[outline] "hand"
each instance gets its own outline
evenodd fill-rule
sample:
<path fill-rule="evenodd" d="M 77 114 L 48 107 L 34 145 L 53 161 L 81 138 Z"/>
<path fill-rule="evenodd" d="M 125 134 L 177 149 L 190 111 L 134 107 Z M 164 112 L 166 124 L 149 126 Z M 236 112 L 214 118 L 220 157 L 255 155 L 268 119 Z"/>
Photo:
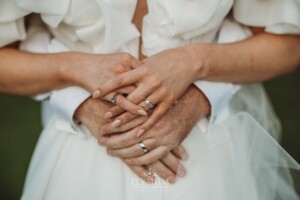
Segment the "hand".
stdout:
<path fill-rule="evenodd" d="M 130 55 L 126 53 L 104 54 L 93 54 L 75 53 L 73 52 L 62 54 L 69 57 L 62 57 L 67 63 L 63 66 L 66 66 L 63 73 L 68 75 L 68 79 L 71 82 L 84 88 L 90 91 L 93 91 L 105 82 L 113 78 L 122 73 L 130 71 L 141 63 L 137 59 Z M 119 94 L 116 99 L 116 103 L 121 107 L 127 111 L 140 115 L 147 115 L 143 108 L 132 103 L 123 96 Z M 128 86 L 120 88 L 114 91 L 112 91 L 103 97 L 104 100 L 111 101 L 114 94 L 119 93 L 124 93 L 128 94 L 132 92 L 135 87 L 129 84 Z"/>
<path fill-rule="evenodd" d="M 147 165 L 163 158 L 171 151 L 180 144 L 190 131 L 197 121 L 207 115 L 210 111 L 210 106 L 204 94 L 193 86 L 190 86 L 186 93 L 180 98 L 177 104 L 170 109 L 164 117 L 140 138 L 135 137 L 136 130 L 138 125 L 142 123 L 146 120 L 144 116 L 138 117 L 126 124 L 116 127 L 111 126 L 111 122 L 106 124 L 101 128 L 99 139 L 99 143 L 107 147 L 110 155 L 119 157 L 124 159 L 127 163 L 135 165 Z M 142 141 L 150 152 L 144 154 L 144 153 L 138 143 Z M 115 133 L 127 131 L 126 133 L 118 134 Z M 136 127 L 133 130 L 132 127 Z"/>
<path fill-rule="evenodd" d="M 147 98 L 153 105 L 157 105 L 150 117 L 137 131 L 139 136 L 148 130 L 166 113 L 169 108 L 186 90 L 196 79 L 195 73 L 202 65 L 193 60 L 194 56 L 188 48 L 178 48 L 176 49 L 166 50 L 143 61 L 143 64 L 134 70 L 122 74 L 104 83 L 95 93 L 100 94 L 103 96 L 116 89 L 130 85 L 136 85 L 137 88 L 127 96 L 129 100 L 134 103 L 145 107 L 144 99 Z M 113 117 L 119 115 L 123 110 L 119 108 L 114 108 L 108 113 Z M 121 123 L 125 123 L 122 120 Z"/>
<path fill-rule="evenodd" d="M 156 172 L 160 177 L 171 183 L 175 182 L 175 175 L 184 176 L 185 172 L 184 167 L 183 168 L 179 161 L 179 158 L 183 157 L 183 150 L 179 148 L 175 148 L 174 150 L 167 155 L 162 161 L 158 161 L 150 164 L 146 166 L 141 166 L 133 165 L 125 163 L 134 173 L 147 182 L 150 183 L 154 181 L 154 176 L 148 173 L 149 169 Z M 105 124 L 112 122 L 112 120 L 103 118 L 105 114 L 112 106 L 112 104 L 100 99 L 89 98 L 84 102 L 80 106 L 76 111 L 74 117 L 83 123 L 91 132 L 97 139 L 100 128 Z"/>
<path fill-rule="evenodd" d="M 156 180 L 154 174 L 156 174 L 166 181 L 172 184 L 176 182 L 176 176 L 180 177 L 184 177 L 187 173 L 185 167 L 181 164 L 180 160 L 184 160 L 181 158 L 182 154 L 186 151 L 180 146 L 177 147 L 173 149 L 173 151 L 168 153 L 165 157 L 160 160 L 147 165 L 139 166 L 141 165 L 132 165 L 125 162 L 128 167 L 143 180 L 148 183 L 152 183 Z"/>

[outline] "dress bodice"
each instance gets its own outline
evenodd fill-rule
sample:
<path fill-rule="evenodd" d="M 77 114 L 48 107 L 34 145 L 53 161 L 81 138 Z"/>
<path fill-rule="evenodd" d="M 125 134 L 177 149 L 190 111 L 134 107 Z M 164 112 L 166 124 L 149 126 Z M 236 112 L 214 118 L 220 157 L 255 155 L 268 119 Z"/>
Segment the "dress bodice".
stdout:
<path fill-rule="evenodd" d="M 132 22 L 137 0 L 46 0 L 2 0 L 0 3 L 0 46 L 4 45 L 17 40 L 23 40 L 26 36 L 26 32 L 24 26 L 23 17 L 31 13 L 38 13 L 53 35 L 56 38 L 70 49 L 98 53 L 109 53 L 121 51 L 131 52 L 134 56 L 138 54 L 138 44 L 139 32 Z M 143 44 L 143 52 L 147 57 L 165 49 L 178 47 L 193 43 L 199 42 L 210 43 L 215 41 L 219 30 L 224 20 L 230 11 L 233 10 L 234 18 L 238 21 L 246 25 L 259 26 L 265 26 L 267 31 L 275 33 L 300 33 L 300 4 L 298 0 L 287 0 L 283 1 L 265 0 L 254 0 L 250 1 L 246 0 L 195 0 L 148 0 L 148 13 L 143 20 L 143 30 L 142 34 Z"/>

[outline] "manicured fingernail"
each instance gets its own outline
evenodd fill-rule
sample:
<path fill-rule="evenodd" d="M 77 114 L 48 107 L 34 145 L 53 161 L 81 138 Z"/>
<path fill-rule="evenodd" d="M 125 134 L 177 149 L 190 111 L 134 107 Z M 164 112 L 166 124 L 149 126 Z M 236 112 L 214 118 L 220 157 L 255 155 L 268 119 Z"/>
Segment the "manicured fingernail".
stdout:
<path fill-rule="evenodd" d="M 139 130 L 136 136 L 136 137 L 140 137 L 144 132 L 144 130 Z"/>
<path fill-rule="evenodd" d="M 99 90 L 98 90 L 94 91 L 94 93 L 92 95 L 93 98 L 97 98 L 100 97 L 101 93 Z"/>
<path fill-rule="evenodd" d="M 112 113 L 110 112 L 106 112 L 108 113 L 105 113 L 104 117 L 107 119 L 111 118 L 112 117 Z"/>
<path fill-rule="evenodd" d="M 114 128 L 117 127 L 121 124 L 121 120 L 115 120 L 112 124 L 113 129 Z"/>
<path fill-rule="evenodd" d="M 138 110 L 137 112 L 138 114 L 146 116 L 147 114 L 147 112 L 143 110 Z"/>
<path fill-rule="evenodd" d="M 186 176 L 186 172 L 187 173 L 185 168 L 181 167 L 180 169 L 179 167 L 177 174 L 179 177 L 183 177 Z"/>
<path fill-rule="evenodd" d="M 173 176 L 172 176 L 168 178 L 167 181 L 172 184 L 174 184 L 176 182 L 176 178 Z"/>

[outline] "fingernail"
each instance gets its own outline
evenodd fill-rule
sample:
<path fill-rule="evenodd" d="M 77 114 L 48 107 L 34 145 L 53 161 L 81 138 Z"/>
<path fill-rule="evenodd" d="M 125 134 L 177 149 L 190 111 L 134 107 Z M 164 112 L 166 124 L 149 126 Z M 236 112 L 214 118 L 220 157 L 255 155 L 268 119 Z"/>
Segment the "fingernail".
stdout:
<path fill-rule="evenodd" d="M 174 184 L 176 182 L 176 178 L 173 176 L 172 176 L 168 178 L 167 181 L 168 182 L 172 184 Z"/>
<path fill-rule="evenodd" d="M 97 98 L 100 97 L 101 93 L 99 90 L 98 90 L 94 91 L 94 93 L 92 95 L 93 98 Z"/>
<path fill-rule="evenodd" d="M 107 119 L 111 118 L 112 117 L 112 113 L 110 112 L 106 112 L 108 113 L 105 113 L 104 117 Z"/>
<path fill-rule="evenodd" d="M 113 129 L 114 128 L 117 127 L 121 124 L 121 120 L 115 120 L 112 124 Z"/>
<path fill-rule="evenodd" d="M 185 168 L 181 167 L 178 171 L 177 174 L 179 177 L 183 177 L 186 176 L 186 172 L 187 173 Z"/>
<path fill-rule="evenodd" d="M 137 112 L 138 114 L 146 116 L 147 114 L 147 112 L 143 110 L 138 110 Z"/>
<path fill-rule="evenodd" d="M 144 130 L 139 130 L 136 136 L 136 137 L 140 137 L 144 132 Z"/>

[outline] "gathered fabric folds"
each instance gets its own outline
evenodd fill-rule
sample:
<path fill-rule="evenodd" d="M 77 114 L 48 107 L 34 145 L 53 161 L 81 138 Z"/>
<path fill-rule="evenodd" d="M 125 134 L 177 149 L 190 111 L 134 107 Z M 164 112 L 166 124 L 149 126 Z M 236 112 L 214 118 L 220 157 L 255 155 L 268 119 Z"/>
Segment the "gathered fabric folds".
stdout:
<path fill-rule="evenodd" d="M 59 128 L 62 123 L 57 113 L 51 113 L 47 124 L 41 135 L 32 159 L 25 183 L 22 200 L 51 200 L 55 199 L 72 200 L 92 199 L 133 200 L 142 199 L 171 200 L 182 199 L 197 200 L 201 199 L 214 200 L 300 200 L 295 190 L 291 171 L 300 172 L 300 166 L 278 143 L 281 131 L 281 127 L 263 88 L 260 84 L 242 86 L 232 99 L 226 109 L 226 116 L 207 131 L 195 126 L 183 143 L 189 154 L 189 159 L 183 163 L 187 169 L 187 176 L 183 178 L 178 177 L 176 184 L 170 185 L 157 177 L 156 183 L 148 185 L 131 172 L 127 166 L 119 159 L 108 156 L 105 148 L 99 146 L 94 137 L 81 138 Z M 106 53 L 127 52 L 138 58 L 140 33 L 131 21 L 138 0 L 0 0 L 0 48 L 17 41 L 22 41 L 23 50 L 44 53 L 50 53 L 66 51 L 75 51 L 93 53 Z M 148 0 L 148 14 L 143 18 L 142 51 L 147 56 L 151 56 L 164 50 L 197 43 L 208 43 L 231 42 L 241 40 L 251 35 L 247 26 L 265 27 L 266 32 L 277 34 L 300 34 L 300 0 Z M 26 17 L 30 18 L 28 30 L 25 26 Z M 237 29 L 241 32 L 226 34 L 232 29 Z M 85 128 L 81 132 L 89 132 Z"/>

